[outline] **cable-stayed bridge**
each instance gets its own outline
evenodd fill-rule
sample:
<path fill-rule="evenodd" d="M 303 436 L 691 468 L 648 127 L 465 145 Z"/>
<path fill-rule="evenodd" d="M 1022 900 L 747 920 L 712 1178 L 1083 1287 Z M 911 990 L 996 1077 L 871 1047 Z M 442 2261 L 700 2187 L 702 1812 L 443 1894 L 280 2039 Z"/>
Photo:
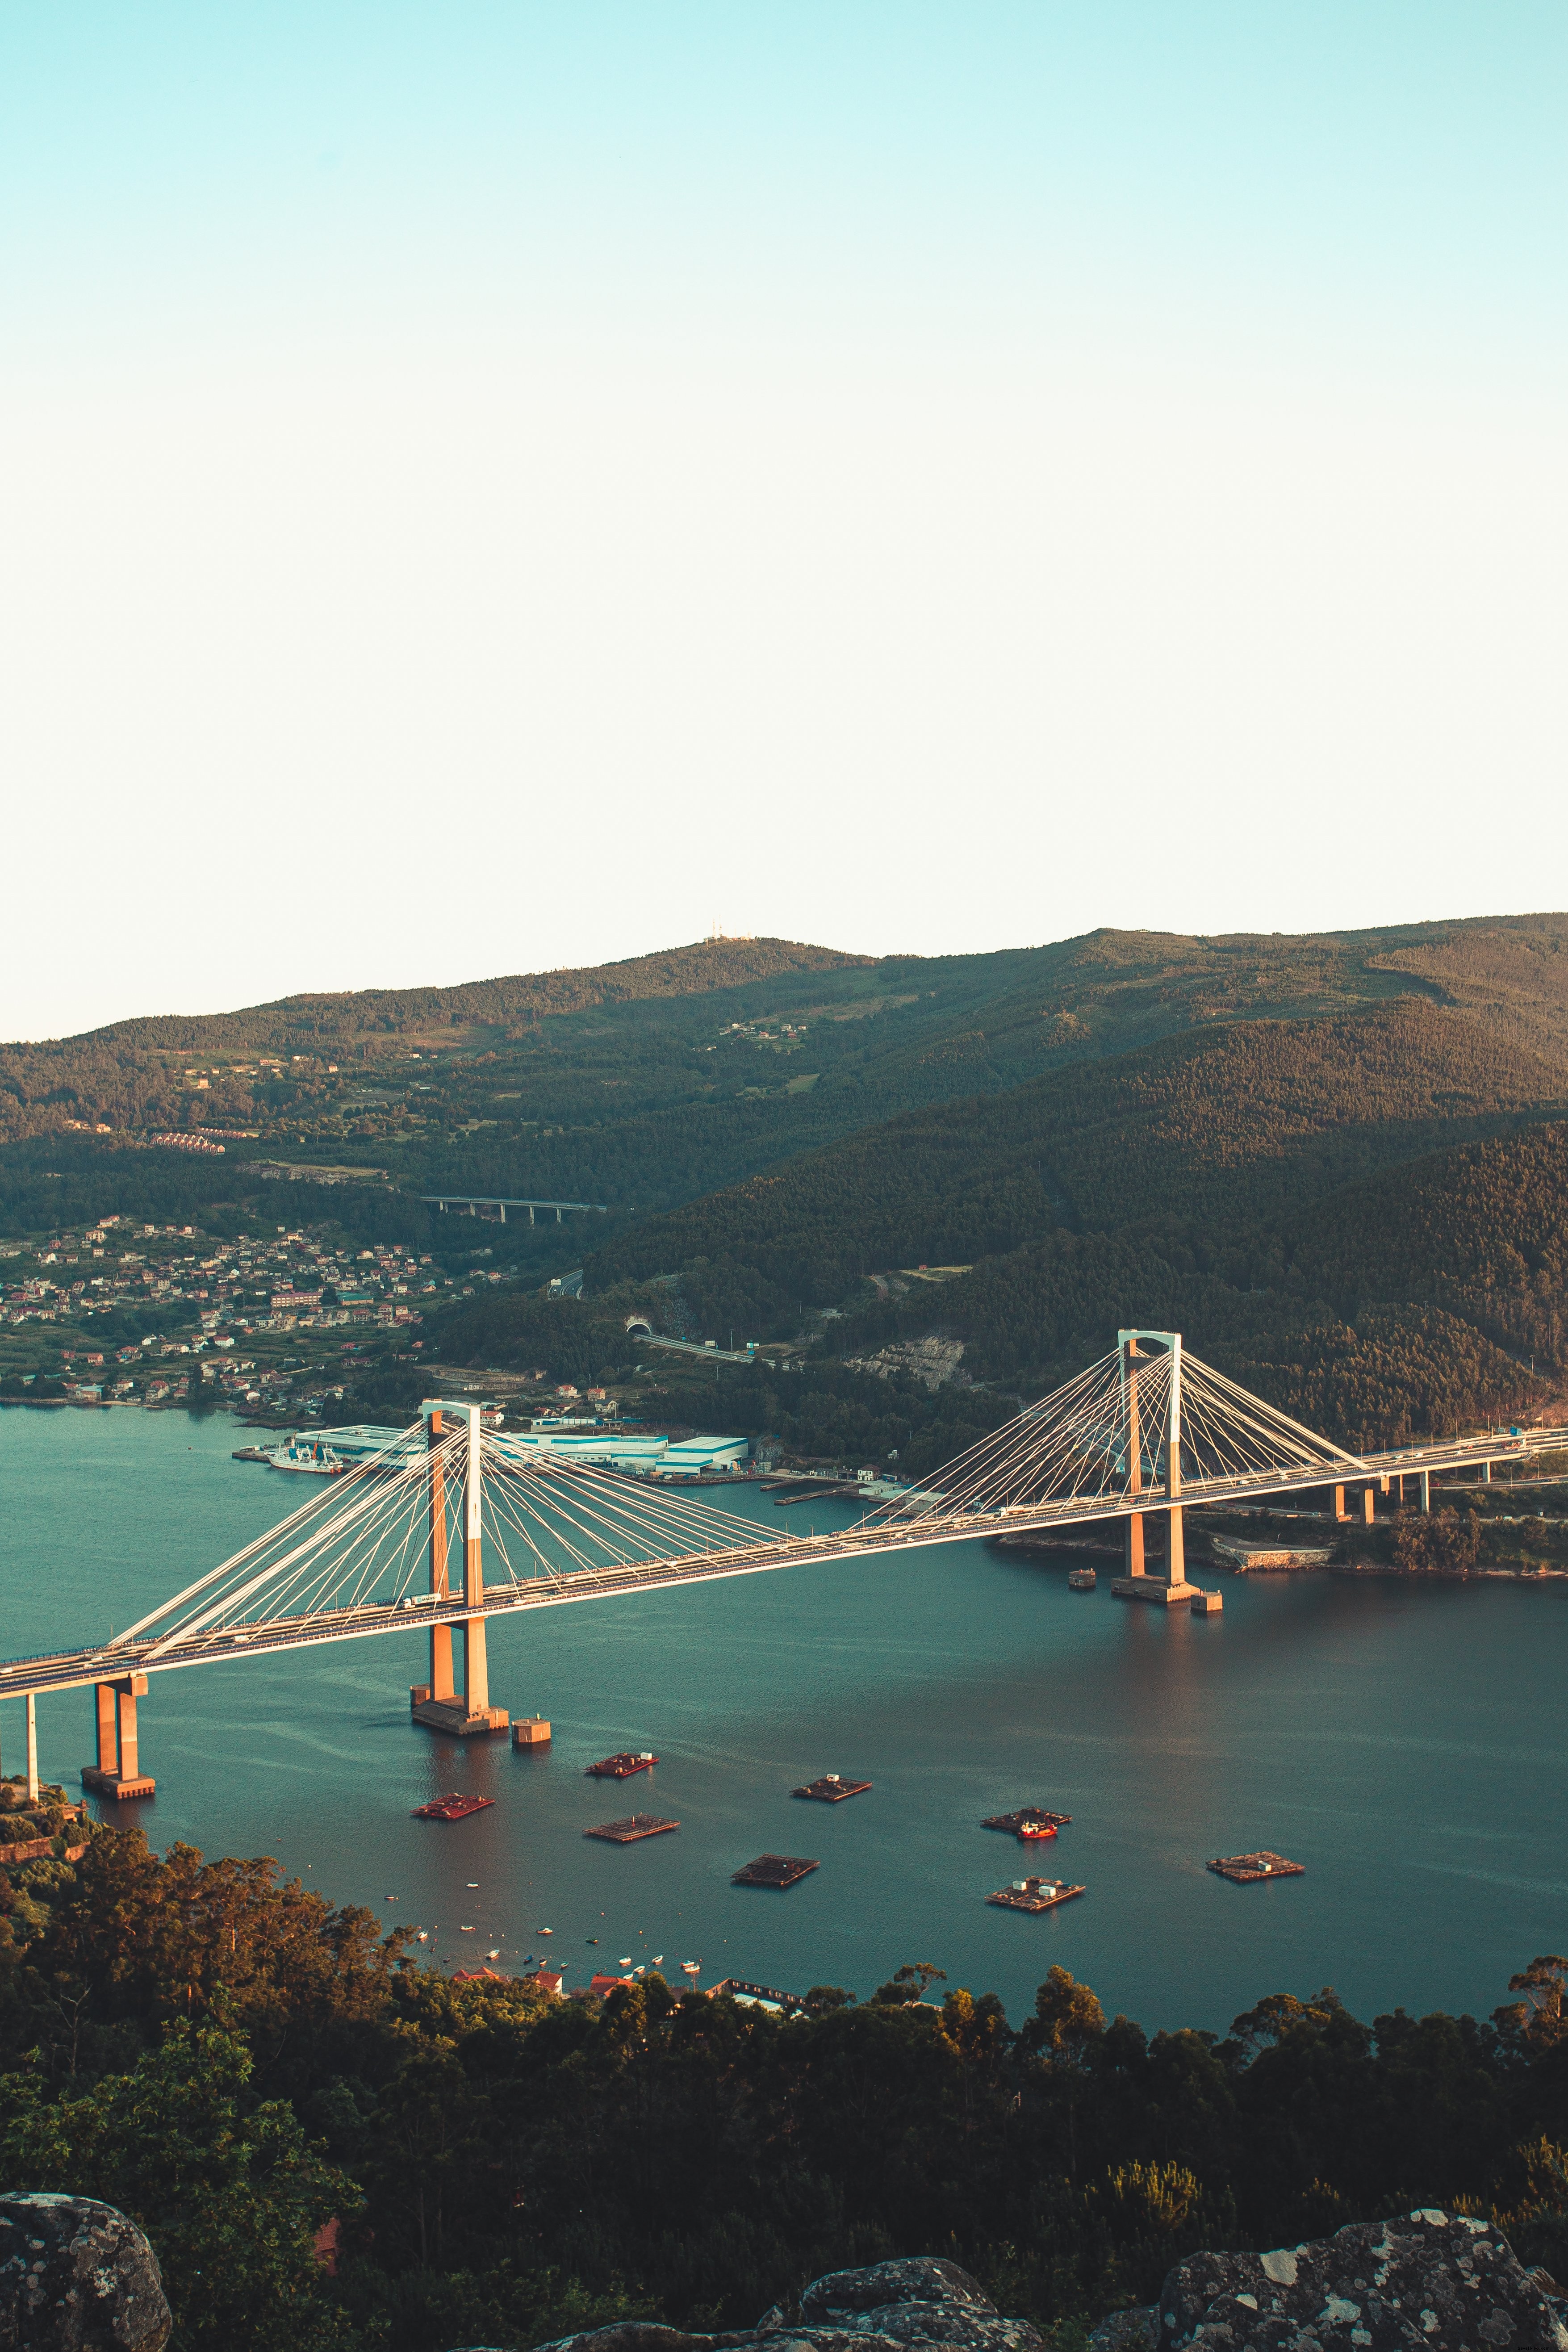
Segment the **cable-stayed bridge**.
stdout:
<path fill-rule="evenodd" d="M 0 1696 L 27 1698 L 29 1782 L 36 1786 L 36 1696 L 85 1685 L 96 1691 L 98 1761 L 83 1777 L 108 1796 L 150 1795 L 153 1783 L 140 1769 L 137 1705 L 153 1674 L 339 1641 L 418 1631 L 428 1643 L 428 1678 L 412 1692 L 416 1717 L 461 1735 L 507 1728 L 508 1713 L 489 1704 L 485 1628 L 493 1616 L 814 1563 L 837 1563 L 996 1534 L 1122 1524 L 1125 1574 L 1112 1588 L 1125 1598 L 1218 1606 L 1185 1580 L 1184 1516 L 1187 1508 L 1332 1487 L 1341 1517 L 1347 1490 L 1359 1486 L 1363 1517 L 1372 1518 L 1375 1496 L 1415 1481 L 1421 1507 L 1429 1507 L 1431 1473 L 1517 1459 L 1558 1433 L 1520 1430 L 1367 1454 L 1347 1453 L 1184 1352 L 1179 1333 L 1122 1330 L 1112 1351 L 946 1465 L 927 1486 L 882 1503 L 845 1530 L 773 1536 L 687 1488 L 666 1487 L 484 1428 L 479 1405 L 430 1400 L 415 1423 L 353 1471 L 321 1486 L 298 1510 L 108 1642 L 0 1663 Z M 1145 1556 L 1145 1524 L 1153 1517 L 1165 1538 L 1157 1570 Z"/>

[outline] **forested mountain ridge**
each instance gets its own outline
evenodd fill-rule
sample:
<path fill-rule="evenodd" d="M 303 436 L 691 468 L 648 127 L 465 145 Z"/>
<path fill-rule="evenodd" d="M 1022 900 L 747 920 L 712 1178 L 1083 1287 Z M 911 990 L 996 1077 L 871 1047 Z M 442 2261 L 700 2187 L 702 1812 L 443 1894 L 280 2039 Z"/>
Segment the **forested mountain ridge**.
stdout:
<path fill-rule="evenodd" d="M 804 1311 L 833 1305 L 847 1316 L 820 1344 L 838 1358 L 868 1361 L 890 1341 L 939 1333 L 963 1341 L 966 1374 L 1036 1393 L 1097 1357 L 1124 1323 L 1183 1328 L 1195 1350 L 1328 1434 L 1368 1445 L 1524 1407 L 1559 1376 L 1568 1203 L 1568 1086 L 1559 1066 L 1448 1010 L 1409 999 L 1367 1012 L 1320 1021 L 1248 1022 L 1170 1037 L 1144 1052 L 1071 1069 L 1001 1094 L 908 1114 L 618 1235 L 588 1263 L 589 1286 L 671 1272 L 705 1332 L 796 1333 Z M 934 1291 L 899 1274 L 923 1264 L 972 1268 Z"/>
<path fill-rule="evenodd" d="M 234 1013 L 125 1022 L 79 1038 L 0 1048 L 0 1139 L 102 1128 L 136 1142 L 170 1128 L 256 1128 L 257 1152 L 384 1165 L 395 1183 L 600 1200 L 641 1213 L 696 1197 L 795 1152 L 920 1105 L 1006 1089 L 1029 1078 L 1238 1019 L 1324 1017 L 1417 995 L 1568 1066 L 1568 917 L 1483 918 L 1341 935 L 1207 938 L 1104 930 L 1037 948 L 937 958 L 881 957 L 773 940 L 707 941 L 620 964 L 427 989 L 302 995 Z"/>
<path fill-rule="evenodd" d="M 1172 1036 L 1143 1052 L 1072 1068 L 1005 1092 L 907 1113 L 625 1232 L 589 1262 L 594 1281 L 677 1272 L 696 1258 L 743 1267 L 775 1294 L 773 1315 L 793 1315 L 796 1303 L 833 1304 L 856 1279 L 889 1266 L 960 1263 L 1016 1246 L 1056 1227 L 1104 1234 L 1152 1217 L 1196 1219 L 1233 1231 L 1378 1167 L 1568 1105 L 1568 1076 L 1536 1055 L 1500 1042 L 1455 1014 L 1407 999 L 1382 1009 L 1322 1021 L 1251 1022 Z"/>

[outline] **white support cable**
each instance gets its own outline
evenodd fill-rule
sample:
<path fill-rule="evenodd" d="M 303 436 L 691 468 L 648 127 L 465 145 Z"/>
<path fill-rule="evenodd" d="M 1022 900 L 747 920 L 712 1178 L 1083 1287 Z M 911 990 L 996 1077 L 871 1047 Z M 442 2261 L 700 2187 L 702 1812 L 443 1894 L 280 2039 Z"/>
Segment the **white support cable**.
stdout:
<path fill-rule="evenodd" d="M 420 1466 L 367 1484 L 345 1509 L 340 1495 L 332 1497 L 335 1508 L 303 1541 L 293 1545 L 280 1559 L 272 1560 L 240 1584 L 156 1640 L 145 1654 L 155 1659 L 174 1641 L 190 1637 L 216 1618 L 237 1609 L 289 1572 L 288 1586 L 300 1582 L 308 1574 L 311 1558 L 321 1546 L 338 1538 L 367 1517 L 398 1504 L 402 1490 L 416 1480 L 422 1482 Z M 242 1562 L 253 1561 L 261 1545 L 252 1544 L 201 1583 L 209 1589 L 217 1576 L 232 1573 Z M 296 1513 L 262 1542 L 274 1542 L 298 1527 L 304 1514 Z M 182 1597 L 141 1621 L 142 1628 L 165 1618 Z"/>
<path fill-rule="evenodd" d="M 281 1522 L 255 1539 L 132 1626 L 114 1635 L 106 1649 L 132 1641 L 149 1625 L 209 1588 L 216 1580 L 234 1570 L 314 1512 L 340 1507 L 345 1487 L 371 1475 L 374 1461 L 381 1459 L 379 1455 L 348 1474 L 342 1484 L 312 1495 Z"/>

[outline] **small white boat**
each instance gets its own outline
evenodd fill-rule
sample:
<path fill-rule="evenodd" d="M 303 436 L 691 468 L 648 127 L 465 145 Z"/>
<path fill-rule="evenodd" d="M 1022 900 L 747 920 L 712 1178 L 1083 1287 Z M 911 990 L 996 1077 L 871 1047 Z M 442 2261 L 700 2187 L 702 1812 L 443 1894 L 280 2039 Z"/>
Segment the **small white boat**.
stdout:
<path fill-rule="evenodd" d="M 690 1977 L 695 1977 L 700 1973 L 702 1964 L 699 1961 L 687 1961 L 679 1964 L 682 1971 Z"/>
<path fill-rule="evenodd" d="M 499 1948 L 487 1952 L 486 1957 L 488 1960 L 494 1961 L 501 1956 Z"/>

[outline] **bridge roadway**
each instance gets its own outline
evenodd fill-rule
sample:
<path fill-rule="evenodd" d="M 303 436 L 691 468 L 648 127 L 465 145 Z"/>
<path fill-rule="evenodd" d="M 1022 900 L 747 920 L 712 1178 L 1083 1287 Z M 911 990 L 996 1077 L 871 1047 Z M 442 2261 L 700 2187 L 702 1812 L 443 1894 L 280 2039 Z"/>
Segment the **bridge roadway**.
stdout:
<path fill-rule="evenodd" d="M 984 1512 L 925 1512 L 817 1536 L 791 1536 L 682 1556 L 547 1574 L 486 1587 L 482 1609 L 458 1597 L 437 1605 L 426 1595 L 394 1603 L 251 1622 L 235 1629 L 204 1629 L 166 1647 L 158 1635 L 0 1663 L 0 1698 L 89 1685 L 133 1673 L 154 1673 L 399 1632 L 426 1633 L 433 1623 L 489 1617 L 771 1570 L 814 1561 L 850 1560 L 905 1549 L 1004 1534 L 1110 1522 L 1170 1507 L 1161 1489 L 1148 1489 L 1134 1497 L 1124 1493 L 1019 1506 Z M 1321 1464 L 1292 1474 L 1276 1470 L 1184 1483 L 1179 1501 L 1186 1508 L 1510 1461 L 1563 1444 L 1563 1432 L 1532 1431 L 1515 1437 L 1460 1441 L 1357 1456 L 1326 1471 Z"/>

